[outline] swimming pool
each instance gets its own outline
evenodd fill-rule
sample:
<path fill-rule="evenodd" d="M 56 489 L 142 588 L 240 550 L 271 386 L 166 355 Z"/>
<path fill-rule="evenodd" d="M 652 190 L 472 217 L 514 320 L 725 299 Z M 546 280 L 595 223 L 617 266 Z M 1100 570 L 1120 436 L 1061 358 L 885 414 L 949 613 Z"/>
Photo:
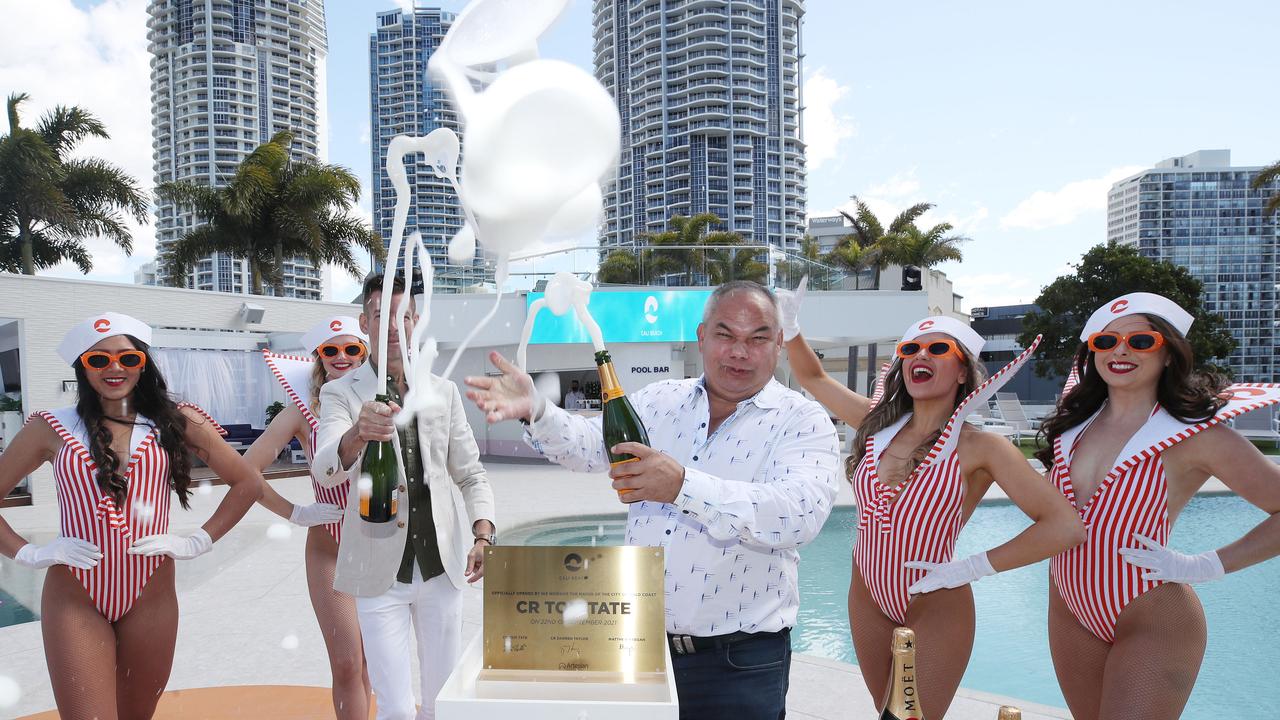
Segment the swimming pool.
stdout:
<path fill-rule="evenodd" d="M 1271 561 L 1196 588 L 1205 607 L 1210 636 L 1203 666 L 1183 719 L 1196 720 L 1221 717 L 1222 709 L 1238 706 L 1242 691 L 1247 690 L 1250 708 L 1280 707 L 1280 686 L 1261 680 L 1280 674 L 1280 634 L 1268 623 L 1280 583 L 1280 561 Z M 977 609 L 977 635 L 973 655 L 962 683 L 965 687 L 1065 708 L 1049 655 L 1047 633 L 1048 562 L 1043 563 L 981 580 L 974 586 Z M 816 540 L 801 550 L 801 608 L 793 639 L 795 651 L 855 663 L 847 622 L 847 592 L 856 517 L 852 508 L 837 508 Z M 1178 550 L 1194 552 L 1220 547 L 1234 540 L 1265 518 L 1265 514 L 1235 496 L 1203 496 L 1193 499 L 1177 522 L 1171 544 Z M 554 545 L 621 544 L 625 515 L 569 517 L 507 532 L 504 541 L 511 544 Z M 1006 503 L 982 504 L 961 534 L 956 553 L 961 556 L 986 549 L 1012 538 L 1030 523 L 1018 509 Z"/>

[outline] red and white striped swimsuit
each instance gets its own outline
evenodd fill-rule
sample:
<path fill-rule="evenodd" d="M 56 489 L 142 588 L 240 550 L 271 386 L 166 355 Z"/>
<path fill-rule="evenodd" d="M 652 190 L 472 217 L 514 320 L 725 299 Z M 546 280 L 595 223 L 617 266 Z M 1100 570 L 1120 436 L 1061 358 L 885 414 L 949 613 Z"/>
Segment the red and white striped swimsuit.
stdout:
<path fill-rule="evenodd" d="M 856 469 L 853 484 L 859 512 L 858 532 L 854 547 L 854 561 L 876 604 L 885 615 L 902 625 L 910 598 L 906 588 L 925 575 L 925 571 L 905 568 L 903 564 L 908 561 L 949 562 L 961 527 L 965 484 L 961 477 L 958 453 L 952 451 L 928 464 L 922 463 L 908 479 L 893 487 L 882 484 L 876 475 L 879 456 L 910 418 L 909 413 L 892 426 L 867 439 L 866 452 Z"/>
<path fill-rule="evenodd" d="M 82 583 L 99 612 L 110 622 L 116 622 L 129 611 L 153 573 L 167 557 L 131 555 L 126 552 L 135 540 L 150 535 L 167 533 L 169 525 L 171 501 L 169 459 L 151 422 L 140 415 L 136 418 L 127 468 L 123 474 L 127 487 L 124 506 L 119 508 L 111 496 L 100 489 L 96 480 L 97 466 L 90 453 L 87 432 L 74 406 L 57 410 L 33 413 L 29 420 L 39 416 L 57 432 L 64 442 L 53 461 L 59 508 L 61 536 L 82 539 L 96 546 L 104 555 L 96 567 L 88 569 L 67 568 Z M 183 403 L 205 415 L 197 406 Z"/>
<path fill-rule="evenodd" d="M 1054 464 L 1049 473 L 1049 481 L 1077 508 L 1087 532 L 1086 541 L 1050 559 L 1050 573 L 1057 591 L 1078 621 L 1104 642 L 1114 642 L 1116 624 L 1124 608 L 1136 598 L 1164 582 L 1142 579 L 1144 569 L 1125 561 L 1118 551 L 1123 547 L 1142 548 L 1132 537 L 1139 533 L 1167 546 L 1170 532 L 1167 501 L 1167 481 L 1162 462 L 1162 452 L 1212 426 L 1249 411 L 1280 402 L 1280 386 L 1273 384 L 1239 384 L 1229 387 L 1234 397 L 1215 416 L 1201 423 L 1184 423 L 1157 406 L 1148 421 L 1136 432 L 1117 457 L 1117 462 L 1084 505 L 1079 506 L 1070 475 L 1071 460 L 1085 431 L 1102 410 L 1083 423 L 1054 439 Z"/>
<path fill-rule="evenodd" d="M 855 470 L 853 485 L 859 516 L 857 536 L 854 547 L 854 561 L 876 604 L 884 614 L 899 624 L 904 624 L 909 598 L 908 587 L 926 575 L 926 571 L 905 568 L 904 563 L 914 561 L 943 563 L 952 561 L 957 537 L 963 524 L 963 507 L 966 485 L 962 477 L 957 449 L 964 418 L 991 398 L 1031 356 L 1039 342 L 1038 338 L 1011 362 L 986 380 L 959 404 L 930 451 L 907 479 L 895 486 L 887 486 L 879 481 L 877 471 L 879 455 L 911 418 L 910 413 L 866 440 L 866 451 Z M 882 385 L 873 395 L 872 406 L 882 399 Z M 881 372 L 881 385 L 887 373 Z"/>
<path fill-rule="evenodd" d="M 264 359 L 280 384 L 308 424 L 307 442 L 303 449 L 309 468 L 316 453 L 319 421 L 310 407 L 308 401 L 310 394 L 308 389 L 314 360 L 310 358 L 273 353 L 268 350 L 263 350 Z M 347 480 L 333 487 L 325 487 L 312 478 L 313 489 L 317 502 L 328 503 L 345 509 L 351 482 Z M 341 540 L 341 522 L 327 524 L 323 526 L 338 544 Z"/>

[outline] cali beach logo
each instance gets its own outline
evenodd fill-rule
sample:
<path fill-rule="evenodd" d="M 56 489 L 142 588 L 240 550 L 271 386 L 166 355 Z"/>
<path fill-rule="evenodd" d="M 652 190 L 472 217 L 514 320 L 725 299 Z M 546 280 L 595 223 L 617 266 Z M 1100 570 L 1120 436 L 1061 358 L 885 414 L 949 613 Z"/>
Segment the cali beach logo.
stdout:
<path fill-rule="evenodd" d="M 342 321 L 336 319 L 331 322 L 329 326 L 332 331 L 336 332 L 342 330 Z"/>
<path fill-rule="evenodd" d="M 1117 314 L 1127 309 L 1130 301 L 1121 299 L 1111 305 L 1110 310 L 1113 314 Z"/>
<path fill-rule="evenodd" d="M 111 327 L 110 321 L 106 318 L 100 318 L 93 323 L 93 329 L 99 333 L 105 333 L 109 331 Z"/>
<path fill-rule="evenodd" d="M 643 307 L 643 316 L 648 325 L 652 326 L 656 324 L 659 318 L 658 316 L 659 302 L 656 296 L 652 295 L 646 297 Z M 662 337 L 663 331 L 657 327 L 647 328 L 642 326 L 639 334 L 643 337 L 652 337 L 657 338 Z"/>
<path fill-rule="evenodd" d="M 926 330 L 934 325 L 934 321 L 930 320 L 922 321 L 918 326 L 918 330 L 922 331 Z"/>

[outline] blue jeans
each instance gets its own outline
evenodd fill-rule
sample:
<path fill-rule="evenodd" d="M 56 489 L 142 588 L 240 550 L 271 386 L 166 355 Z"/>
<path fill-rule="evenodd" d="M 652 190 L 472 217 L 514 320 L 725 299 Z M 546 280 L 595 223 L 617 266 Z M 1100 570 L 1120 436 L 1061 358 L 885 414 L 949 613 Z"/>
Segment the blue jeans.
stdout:
<path fill-rule="evenodd" d="M 791 649 L 789 628 L 779 632 L 723 644 L 692 654 L 672 656 L 681 720 L 780 720 L 785 717 L 785 703 L 789 680 Z"/>

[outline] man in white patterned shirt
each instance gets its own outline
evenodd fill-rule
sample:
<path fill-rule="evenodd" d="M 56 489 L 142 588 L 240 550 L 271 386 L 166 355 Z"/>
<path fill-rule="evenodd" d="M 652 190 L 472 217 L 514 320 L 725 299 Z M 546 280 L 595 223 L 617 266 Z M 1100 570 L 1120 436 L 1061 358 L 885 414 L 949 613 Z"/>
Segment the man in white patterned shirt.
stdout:
<path fill-rule="evenodd" d="M 839 460 L 837 435 L 825 409 L 773 380 L 782 342 L 776 298 L 757 283 L 738 281 L 719 286 L 708 301 L 697 334 L 704 367 L 702 378 L 656 382 L 629 395 L 648 431 L 652 447 L 624 442 L 614 449 L 640 458 L 609 470 L 622 501 L 629 504 L 627 543 L 666 548 L 666 616 L 682 718 L 749 720 L 784 718 L 791 650 L 789 632 L 796 621 L 799 602 L 797 547 L 814 539 L 828 517 L 838 490 Z M 526 439 L 547 458 L 576 471 L 599 472 L 609 469 L 599 419 L 570 415 L 537 395 L 530 377 L 494 352 L 490 358 L 504 374 L 497 378 L 467 378 L 468 394 L 487 415 L 489 423 L 515 418 L 528 425 Z"/>

